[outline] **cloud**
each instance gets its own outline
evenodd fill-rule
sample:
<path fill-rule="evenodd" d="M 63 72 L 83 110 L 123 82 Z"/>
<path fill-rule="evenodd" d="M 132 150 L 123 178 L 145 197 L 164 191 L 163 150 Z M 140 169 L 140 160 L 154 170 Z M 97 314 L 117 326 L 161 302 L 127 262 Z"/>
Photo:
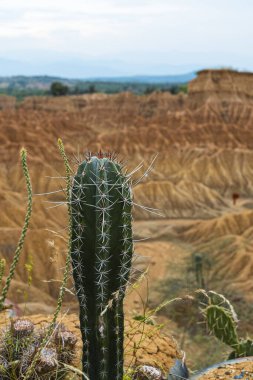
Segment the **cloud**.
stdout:
<path fill-rule="evenodd" d="M 152 0 L 18 0 L 1 0 L 0 15 L 0 34 L 1 56 L 36 61 L 42 56 L 51 60 L 59 56 L 72 57 L 77 57 L 84 60 L 90 57 L 98 60 L 115 59 L 122 59 L 129 64 L 138 61 L 140 69 L 150 67 L 155 63 L 164 67 L 168 64 L 189 64 L 205 62 L 220 65 L 231 65 L 241 60 L 243 67 L 247 66 L 247 62 L 253 61 L 253 52 L 247 47 L 252 45 L 253 33 L 251 18 L 253 7 L 252 0 L 220 0 Z"/>
<path fill-rule="evenodd" d="M 32 41 L 40 40 L 48 43 L 48 49 L 59 46 L 65 41 L 66 33 L 73 37 L 74 34 L 87 39 L 107 36 L 108 39 L 112 38 L 112 40 L 121 33 L 125 35 L 136 29 L 142 24 L 152 19 L 162 17 L 166 14 L 176 13 L 184 11 L 188 8 L 183 5 L 174 5 L 167 1 L 159 0 L 155 3 L 148 0 L 124 1 L 106 0 L 88 0 L 84 2 L 83 0 L 56 0 L 32 1 L 28 0 L 24 1 L 16 0 L 2 0 L 0 16 L 0 38 L 4 38 L 8 39 L 8 44 L 12 40 L 15 44 L 18 40 L 25 39 Z M 59 34 L 64 33 L 64 38 Z"/>
<path fill-rule="evenodd" d="M 156 2 L 149 0 L 122 1 L 116 0 L 86 0 L 85 2 L 82 0 L 72 0 L 71 2 L 67 0 L 54 0 L 53 2 L 49 0 L 40 1 L 22 0 L 24 1 L 16 0 L 1 0 L 1 10 L 16 10 L 25 11 L 34 10 L 50 12 L 57 11 L 68 12 L 72 12 L 76 9 L 79 12 L 83 12 L 89 14 L 95 14 L 99 13 L 108 14 L 112 14 L 116 13 L 119 14 L 130 13 L 136 11 L 144 13 L 152 11 L 152 12 L 169 11 L 180 11 L 186 9 L 185 1 L 179 0 L 177 6 L 172 0 L 156 0 Z"/>

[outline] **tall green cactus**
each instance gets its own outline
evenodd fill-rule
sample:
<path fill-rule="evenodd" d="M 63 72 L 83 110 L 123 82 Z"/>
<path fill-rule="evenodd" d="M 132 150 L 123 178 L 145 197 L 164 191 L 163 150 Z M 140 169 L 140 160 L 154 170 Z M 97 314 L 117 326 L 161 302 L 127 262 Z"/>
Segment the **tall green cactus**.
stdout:
<path fill-rule="evenodd" d="M 89 155 L 79 166 L 73 181 L 71 196 L 72 224 L 72 245 L 71 249 L 73 272 L 76 291 L 80 305 L 80 321 L 83 343 L 83 372 L 92 380 L 123 380 L 123 347 L 124 325 L 123 301 L 130 272 L 133 251 L 132 228 L 131 224 L 132 220 L 132 198 L 131 187 L 129 183 L 130 179 L 123 171 L 121 164 L 110 154 L 100 153 L 96 155 Z"/>

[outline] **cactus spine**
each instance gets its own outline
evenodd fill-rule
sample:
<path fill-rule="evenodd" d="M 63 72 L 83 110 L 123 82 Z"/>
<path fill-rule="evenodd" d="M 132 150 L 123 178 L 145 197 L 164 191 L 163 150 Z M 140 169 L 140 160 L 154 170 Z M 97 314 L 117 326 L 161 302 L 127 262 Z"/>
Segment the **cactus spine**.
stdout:
<path fill-rule="evenodd" d="M 72 218 L 72 258 L 73 274 L 76 290 L 80 305 L 80 321 L 83 343 L 83 372 L 92 380 L 123 380 L 123 347 L 124 325 L 123 301 L 131 267 L 133 249 L 131 216 L 132 200 L 131 189 L 129 183 L 129 178 L 123 172 L 122 166 L 110 155 L 100 153 L 96 156 L 89 155 L 79 166 L 73 182 L 71 198 Z"/>

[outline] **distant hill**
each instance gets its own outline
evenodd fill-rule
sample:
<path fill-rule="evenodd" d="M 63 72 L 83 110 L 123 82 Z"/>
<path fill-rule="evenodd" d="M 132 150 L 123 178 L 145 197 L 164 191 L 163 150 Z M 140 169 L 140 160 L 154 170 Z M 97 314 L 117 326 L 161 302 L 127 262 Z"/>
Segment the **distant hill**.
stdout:
<path fill-rule="evenodd" d="M 28 89 L 26 88 L 35 89 L 49 89 L 51 84 L 56 81 L 61 81 L 59 82 L 65 83 L 69 85 L 74 85 L 77 81 L 69 79 L 51 76 L 23 76 L 19 75 L 19 76 L 9 76 L 0 77 L 0 88 L 13 88 Z"/>
<path fill-rule="evenodd" d="M 15 96 L 19 99 L 22 99 L 27 96 L 48 95 L 50 94 L 50 87 L 52 83 L 57 81 L 69 87 L 69 94 L 75 94 L 92 93 L 97 92 L 110 94 L 128 91 L 137 94 L 145 94 L 157 91 L 168 91 L 175 94 L 181 91 L 186 92 L 187 90 L 187 84 L 190 80 L 194 79 L 196 75 L 192 72 L 187 74 L 179 75 L 148 76 L 138 75 L 140 76 L 112 77 L 104 77 L 77 79 L 73 79 L 55 76 L 25 76 L 21 75 L 17 76 L 4 76 L 0 77 L 0 94 Z"/>
<path fill-rule="evenodd" d="M 188 82 L 196 77 L 196 74 L 193 72 L 189 73 L 180 75 L 167 75 L 157 76 L 139 75 L 126 77 L 106 78 L 97 78 L 92 80 L 106 82 L 108 81 L 110 82 L 125 83 L 137 83 L 158 84 L 169 84 L 188 83 Z"/>
<path fill-rule="evenodd" d="M 195 78 L 196 74 L 194 72 L 180 75 L 147 76 L 140 75 L 124 77 L 109 77 L 87 78 L 72 79 L 53 76 L 20 76 L 0 77 L 0 88 L 14 87 L 25 88 L 49 88 L 52 82 L 59 81 L 70 86 L 73 86 L 80 83 L 94 82 L 113 83 L 131 83 L 154 84 L 181 84 L 186 83 Z"/>

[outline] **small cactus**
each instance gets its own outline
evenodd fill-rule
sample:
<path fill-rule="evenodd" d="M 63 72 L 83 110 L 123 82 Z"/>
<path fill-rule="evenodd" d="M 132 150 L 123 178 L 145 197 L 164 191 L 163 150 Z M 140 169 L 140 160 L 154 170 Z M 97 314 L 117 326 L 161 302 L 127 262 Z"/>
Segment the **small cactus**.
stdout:
<path fill-rule="evenodd" d="M 46 347 L 41 350 L 40 357 L 37 364 L 36 371 L 39 377 L 44 374 L 51 374 L 55 376 L 55 374 L 58 364 L 58 357 L 56 348 L 46 348 Z"/>
<path fill-rule="evenodd" d="M 30 320 L 26 319 L 18 319 L 12 323 L 12 333 L 15 338 L 21 338 L 26 337 L 31 335 L 34 330 L 34 325 Z"/>
<path fill-rule="evenodd" d="M 57 331 L 55 335 L 55 343 L 58 347 L 58 358 L 60 362 L 65 362 L 63 363 L 69 364 L 73 361 L 74 357 L 75 351 L 74 349 L 77 342 L 77 338 L 72 332 L 68 331 Z"/>
<path fill-rule="evenodd" d="M 164 378 L 161 370 L 157 368 L 151 366 L 143 365 L 144 366 L 140 366 L 136 369 L 133 380 L 163 380 Z"/>
<path fill-rule="evenodd" d="M 0 360 L 0 379 L 5 379 L 9 380 L 13 378 L 13 373 L 19 379 L 24 378 L 40 347 L 44 337 L 47 332 L 46 328 L 40 330 L 36 329 L 33 323 L 27 319 L 17 319 L 1 331 Z M 56 380 L 61 378 L 66 371 L 63 364 L 70 364 L 75 356 L 75 347 L 77 340 L 76 336 L 72 333 L 64 328 L 64 332 L 56 327 L 54 334 L 50 338 L 48 342 L 48 346 L 41 349 L 35 364 L 33 373 L 29 376 L 29 380 L 41 379 L 48 380 Z M 64 337 L 60 338 L 62 333 Z"/>

